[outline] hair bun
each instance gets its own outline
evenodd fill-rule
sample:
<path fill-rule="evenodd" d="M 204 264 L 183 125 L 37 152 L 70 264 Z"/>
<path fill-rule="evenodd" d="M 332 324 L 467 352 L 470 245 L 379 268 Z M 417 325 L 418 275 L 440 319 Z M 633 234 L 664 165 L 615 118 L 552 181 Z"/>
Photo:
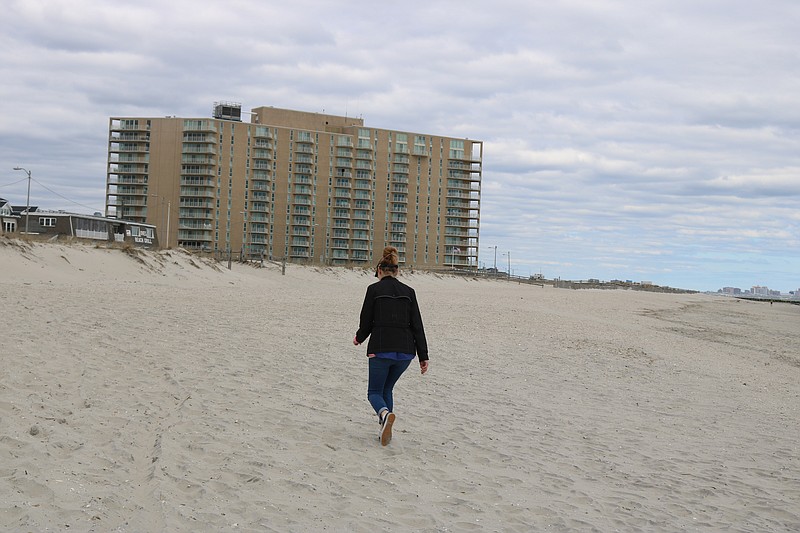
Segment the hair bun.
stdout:
<path fill-rule="evenodd" d="M 382 257 L 381 262 L 386 265 L 398 265 L 399 260 L 398 251 L 396 247 L 392 246 L 388 246 L 384 248 Z"/>

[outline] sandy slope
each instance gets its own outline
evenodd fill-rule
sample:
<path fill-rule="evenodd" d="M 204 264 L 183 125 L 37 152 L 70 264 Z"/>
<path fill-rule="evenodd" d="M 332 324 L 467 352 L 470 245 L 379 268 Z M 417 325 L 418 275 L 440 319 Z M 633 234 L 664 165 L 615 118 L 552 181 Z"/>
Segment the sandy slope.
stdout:
<path fill-rule="evenodd" d="M 800 358 L 796 345 L 800 308 L 697 295 L 674 295 L 613 291 L 576 291 L 420 274 L 403 276 L 418 292 L 431 348 L 432 370 L 423 378 L 413 365 L 397 386 L 395 438 L 385 449 L 377 441 L 378 427 L 367 403 L 365 350 L 351 344 L 365 287 L 375 279 L 362 271 L 289 267 L 283 277 L 278 266 L 214 265 L 178 251 L 137 254 L 78 245 L 48 244 L 24 245 L 0 237 L 0 293 L 4 312 L 0 335 L 0 529 L 14 531 L 577 531 L 800 531 L 800 452 L 799 448 Z"/>

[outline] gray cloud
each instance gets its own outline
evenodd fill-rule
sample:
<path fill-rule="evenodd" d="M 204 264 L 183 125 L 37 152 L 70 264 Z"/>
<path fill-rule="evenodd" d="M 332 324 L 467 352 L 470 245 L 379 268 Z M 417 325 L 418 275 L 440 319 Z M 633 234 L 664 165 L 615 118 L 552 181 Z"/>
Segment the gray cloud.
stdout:
<path fill-rule="evenodd" d="M 343 4 L 309 0 L 293 2 L 9 2 L 0 21 L 0 195 L 18 203 L 25 184 L 10 169 L 18 164 L 30 169 L 47 190 L 35 185 L 31 193 L 39 205 L 75 210 L 78 204 L 101 210 L 104 202 L 108 116 L 207 116 L 214 100 L 240 100 L 246 108 L 265 105 L 362 116 L 369 126 L 448 134 L 485 140 L 484 183 L 482 200 L 481 263 L 494 263 L 494 247 L 511 254 L 511 267 L 520 274 L 542 271 L 546 276 L 645 279 L 688 288 L 715 289 L 723 285 L 767 284 L 785 291 L 800 288 L 800 58 L 794 21 L 800 16 L 800 7 L 790 0 L 771 1 L 768 7 L 741 0 L 687 3 L 573 0 L 568 2 L 502 0 L 485 4 L 412 1 L 396 5 L 357 1 Z M 497 257 L 504 269 L 509 255 Z"/>

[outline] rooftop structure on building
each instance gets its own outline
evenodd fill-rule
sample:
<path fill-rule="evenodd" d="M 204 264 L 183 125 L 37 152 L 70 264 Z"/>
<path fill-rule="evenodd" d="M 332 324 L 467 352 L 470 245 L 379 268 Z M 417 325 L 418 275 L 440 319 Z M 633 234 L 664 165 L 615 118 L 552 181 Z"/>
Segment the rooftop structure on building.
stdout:
<path fill-rule="evenodd" d="M 160 242 L 195 250 L 222 251 L 230 250 L 251 257 L 285 258 L 299 262 L 360 265 L 373 262 L 387 245 L 397 246 L 402 263 L 423 268 L 477 268 L 479 238 L 483 143 L 477 140 L 369 127 L 359 118 L 266 107 L 252 108 L 249 122 L 241 122 L 241 104 L 216 101 L 212 118 L 144 117 L 111 117 L 109 127 L 106 215 L 157 225 Z"/>

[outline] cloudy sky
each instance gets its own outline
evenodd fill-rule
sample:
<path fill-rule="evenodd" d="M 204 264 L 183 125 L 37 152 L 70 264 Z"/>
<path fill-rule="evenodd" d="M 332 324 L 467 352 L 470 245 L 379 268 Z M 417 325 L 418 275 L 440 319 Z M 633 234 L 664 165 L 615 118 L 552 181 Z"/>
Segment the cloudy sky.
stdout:
<path fill-rule="evenodd" d="M 485 141 L 480 264 L 500 267 L 524 275 L 539 273 L 564 279 L 628 279 L 701 290 L 762 285 L 786 292 L 800 288 L 800 8 L 797 0 L 623 0 L 364 1 L 174 0 L 4 0 L 0 30 L 0 196 L 16 204 L 25 204 L 26 174 L 11 169 L 20 165 L 32 171 L 31 204 L 80 212 L 103 211 L 108 116 L 209 116 L 215 100 L 241 101 L 245 110 L 262 105 L 363 117 L 367 126 L 481 139 Z"/>

